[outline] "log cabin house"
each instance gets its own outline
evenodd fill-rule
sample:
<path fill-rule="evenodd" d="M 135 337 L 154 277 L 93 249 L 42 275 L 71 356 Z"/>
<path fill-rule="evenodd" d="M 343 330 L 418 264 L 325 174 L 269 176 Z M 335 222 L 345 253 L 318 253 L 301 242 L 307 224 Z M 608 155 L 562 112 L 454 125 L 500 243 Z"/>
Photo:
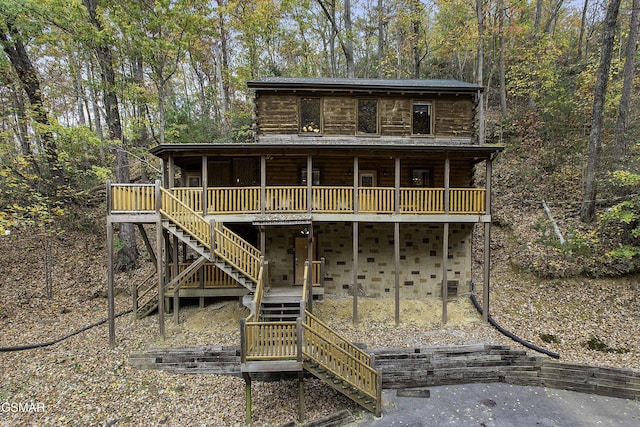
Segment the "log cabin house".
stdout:
<path fill-rule="evenodd" d="M 162 160 L 162 182 L 146 185 L 108 183 L 108 238 L 113 246 L 113 224 L 121 221 L 137 223 L 160 274 L 133 290 L 134 308 L 142 315 L 157 309 L 164 335 L 164 312 L 171 298 L 176 322 L 181 297 L 243 296 L 253 315 L 242 324 L 243 370 L 250 394 L 250 372 L 272 370 L 310 371 L 318 376 L 337 374 L 321 361 L 330 351 L 313 339 L 322 325 L 319 341 L 329 328 L 311 315 L 313 296 L 350 295 L 353 299 L 353 320 L 358 321 L 358 297 L 387 298 L 395 307 L 398 322 L 401 299 L 441 298 L 443 324 L 447 317 L 447 300 L 472 290 L 472 237 L 476 226 L 484 227 L 484 314 L 488 313 L 491 164 L 501 147 L 484 145 L 478 140 L 476 109 L 483 87 L 453 80 L 395 80 L 280 78 L 274 77 L 247 82 L 255 97 L 254 141 L 250 143 L 164 144 L 150 150 Z M 360 403 L 379 413 L 379 378 L 371 366 L 354 373 L 338 374 L 344 384 L 359 389 Z M 271 320 L 291 328 L 276 340 L 290 351 L 260 349 L 260 338 Z M 357 361 L 369 356 L 344 342 L 338 351 Z M 155 252 L 145 233 L 144 223 L 156 224 L 157 246 Z M 112 255 L 108 280 L 113 289 Z M 483 176 L 482 186 L 475 186 L 474 176 Z M 320 353 L 310 356 L 311 348 Z"/>

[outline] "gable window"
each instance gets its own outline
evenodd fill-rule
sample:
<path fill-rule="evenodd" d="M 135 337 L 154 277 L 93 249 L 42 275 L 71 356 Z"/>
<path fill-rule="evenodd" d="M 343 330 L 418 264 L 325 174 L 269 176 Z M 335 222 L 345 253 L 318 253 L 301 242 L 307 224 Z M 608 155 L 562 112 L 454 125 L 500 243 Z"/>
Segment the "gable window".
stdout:
<path fill-rule="evenodd" d="M 300 98 L 300 133 L 321 133 L 321 102 L 320 98 Z"/>
<path fill-rule="evenodd" d="M 432 106 L 431 102 L 418 101 L 413 103 L 412 112 L 412 135 L 432 135 Z"/>
<path fill-rule="evenodd" d="M 357 106 L 357 134 L 378 134 L 378 103 L 377 99 L 358 99 Z"/>

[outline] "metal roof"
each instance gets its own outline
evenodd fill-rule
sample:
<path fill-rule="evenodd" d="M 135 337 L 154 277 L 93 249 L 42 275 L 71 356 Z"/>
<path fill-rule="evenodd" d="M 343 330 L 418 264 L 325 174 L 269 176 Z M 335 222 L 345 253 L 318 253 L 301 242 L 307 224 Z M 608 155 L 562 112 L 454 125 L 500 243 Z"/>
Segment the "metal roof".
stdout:
<path fill-rule="evenodd" d="M 284 89 L 297 90 L 302 90 L 306 89 L 313 90 L 342 91 L 389 91 L 400 92 L 404 91 L 417 92 L 428 92 L 473 93 L 484 90 L 482 86 L 457 80 L 437 79 L 380 79 L 316 78 L 281 77 L 265 77 L 247 82 L 247 86 L 252 89 L 269 90 L 280 90 Z"/>

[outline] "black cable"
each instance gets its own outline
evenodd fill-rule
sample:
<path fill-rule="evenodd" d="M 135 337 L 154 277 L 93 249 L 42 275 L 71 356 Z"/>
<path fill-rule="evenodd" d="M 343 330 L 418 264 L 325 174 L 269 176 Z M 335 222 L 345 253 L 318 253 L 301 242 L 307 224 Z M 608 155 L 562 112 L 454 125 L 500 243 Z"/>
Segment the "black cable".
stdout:
<path fill-rule="evenodd" d="M 541 348 L 518 337 L 512 333 L 506 330 L 497 324 L 489 314 L 488 319 L 489 323 L 493 326 L 500 332 L 518 343 L 530 349 L 544 354 L 555 359 L 560 359 L 560 354 Z M 483 314 L 482 308 L 480 306 L 474 294 L 472 292 L 470 296 L 474 305 L 481 315 Z"/>
<path fill-rule="evenodd" d="M 48 342 L 42 343 L 8 347 L 0 347 L 0 353 L 7 352 L 21 351 L 39 348 L 47 347 L 58 343 L 81 333 L 88 330 L 106 323 L 110 319 L 105 319 L 85 327 L 69 334 L 63 337 Z M 120 313 L 115 316 L 114 319 L 130 313 L 134 310 L 129 310 Z"/>

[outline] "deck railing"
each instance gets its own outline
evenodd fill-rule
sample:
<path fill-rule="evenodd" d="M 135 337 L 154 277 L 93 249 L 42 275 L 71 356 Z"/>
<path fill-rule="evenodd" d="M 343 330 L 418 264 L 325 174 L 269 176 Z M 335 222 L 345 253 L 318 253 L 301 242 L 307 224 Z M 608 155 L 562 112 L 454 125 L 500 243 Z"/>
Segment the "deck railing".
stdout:
<path fill-rule="evenodd" d="M 260 193 L 261 187 L 223 187 L 209 188 L 207 192 L 208 206 L 208 212 L 212 214 L 237 213 L 259 213 L 261 210 Z M 202 189 L 198 189 L 202 194 Z"/>
<path fill-rule="evenodd" d="M 111 191 L 108 195 L 109 204 L 108 208 L 110 212 L 145 212 L 156 211 L 156 186 L 153 184 L 128 184 L 108 183 L 108 187 Z"/>
<path fill-rule="evenodd" d="M 220 289 L 237 288 L 241 286 L 227 274 L 221 270 L 213 263 L 205 263 L 196 275 L 190 277 L 184 280 L 180 287 L 182 289 L 197 289 L 201 287 L 204 289 Z M 174 277 L 186 269 L 192 263 L 188 262 L 180 262 L 178 265 L 178 271 L 174 273 L 174 263 L 169 263 L 170 277 Z"/>
<path fill-rule="evenodd" d="M 264 212 L 268 214 L 281 213 L 304 213 L 310 211 L 317 214 L 354 213 L 354 187 L 344 187 L 316 186 L 312 187 L 311 207 L 308 206 L 307 187 L 301 186 L 277 186 L 265 188 Z M 216 215 L 261 213 L 263 208 L 261 187 L 225 187 L 207 188 L 207 213 Z M 110 213 L 128 213 L 151 212 L 156 210 L 156 187 L 151 184 L 110 184 L 109 207 Z M 447 190 L 443 188 L 399 188 L 399 213 L 419 215 L 444 214 L 447 210 L 446 201 Z M 358 212 L 364 214 L 391 214 L 396 212 L 396 193 L 394 188 L 388 187 L 358 188 Z M 451 188 L 448 192 L 448 214 L 476 215 L 485 214 L 485 206 L 486 192 L 484 188 Z M 178 200 L 195 213 L 202 214 L 202 188 L 181 188 L 163 190 L 163 206 L 166 212 L 168 206 L 164 202 L 175 203 L 173 199 Z"/>

